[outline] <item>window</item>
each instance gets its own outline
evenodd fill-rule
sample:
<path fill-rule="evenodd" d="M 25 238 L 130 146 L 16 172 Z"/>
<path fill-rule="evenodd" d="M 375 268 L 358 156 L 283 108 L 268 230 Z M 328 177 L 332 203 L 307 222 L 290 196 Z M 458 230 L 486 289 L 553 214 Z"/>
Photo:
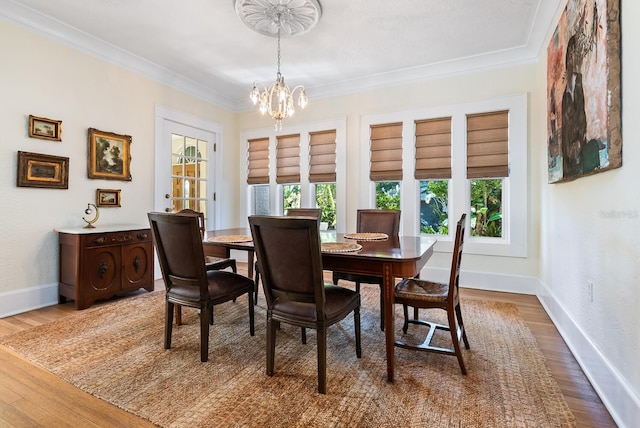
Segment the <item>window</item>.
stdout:
<path fill-rule="evenodd" d="M 277 136 L 276 155 L 277 162 L 276 179 L 276 184 L 282 184 L 282 207 L 284 212 L 289 208 L 300 208 L 300 185 L 291 183 L 300 183 L 300 134 L 294 134 L 292 135 Z"/>
<path fill-rule="evenodd" d="M 503 177 L 509 177 L 509 158 L 508 154 L 509 126 L 509 111 L 504 111 L 467 115 L 467 176 L 470 180 L 470 230 L 471 236 L 502 238 L 502 199 Z"/>
<path fill-rule="evenodd" d="M 326 223 L 329 230 L 335 230 L 337 221 L 336 192 L 337 187 L 336 183 L 315 184 L 315 196 L 316 206 L 321 209 L 321 222 Z"/>
<path fill-rule="evenodd" d="M 439 235 L 448 235 L 449 213 L 449 180 L 451 176 L 451 117 L 444 117 L 435 119 L 415 120 L 415 179 L 419 180 L 420 190 L 420 207 L 419 211 L 420 233 Z"/>
<path fill-rule="evenodd" d="M 255 172 L 248 161 L 246 174 L 253 179 L 246 181 L 245 196 L 241 201 L 241 211 L 249 215 L 258 214 L 283 215 L 289 207 L 317 207 L 322 209 L 321 220 L 330 228 L 342 233 L 346 232 L 346 178 L 347 174 L 346 145 L 346 118 L 298 124 L 283 128 L 283 132 L 276 133 L 272 127 L 241 132 L 239 139 L 253 162 L 254 158 L 264 159 L 264 170 Z M 263 142 L 264 156 L 258 156 L 258 142 Z M 253 177 L 261 176 L 260 181 Z"/>
<path fill-rule="evenodd" d="M 267 215 L 270 213 L 269 178 L 269 138 L 257 138 L 248 140 L 247 167 L 247 180 L 250 190 L 251 213 L 258 215 Z"/>
<path fill-rule="evenodd" d="M 251 212 L 256 215 L 269 215 L 270 213 L 269 185 L 253 185 L 252 188 L 252 207 Z"/>
<path fill-rule="evenodd" d="M 371 125 L 370 130 L 370 180 L 375 182 L 376 208 L 381 209 L 400 209 L 400 197 L 401 181 L 403 177 L 402 154 L 402 134 L 403 126 L 402 122 L 385 124 Z"/>
<path fill-rule="evenodd" d="M 326 223 L 329 230 L 334 230 L 336 226 L 336 143 L 336 129 L 323 131 L 311 132 L 309 136 L 309 181 L 314 186 L 315 194 L 315 206 L 321 209 L 321 222 Z"/>
<path fill-rule="evenodd" d="M 360 182 L 370 182 L 369 192 L 359 192 L 359 207 L 381 207 L 397 192 L 397 201 L 402 211 L 402 227 L 405 234 L 437 234 L 436 251 L 451 251 L 453 238 L 449 225 L 455 224 L 463 212 L 467 213 L 469 238 L 465 244 L 465 251 L 474 254 L 520 257 L 527 257 L 527 142 L 527 95 L 523 94 L 476 102 L 435 107 L 427 109 L 362 116 L 360 128 Z M 386 152 L 392 146 L 390 133 L 379 139 L 375 138 L 381 128 L 395 128 L 393 136 L 402 142 L 393 141 L 394 154 Z M 396 178 L 383 176 L 387 169 L 393 170 Z M 374 165 L 378 159 L 384 159 L 385 165 Z M 402 172 L 396 171 L 399 164 Z"/>

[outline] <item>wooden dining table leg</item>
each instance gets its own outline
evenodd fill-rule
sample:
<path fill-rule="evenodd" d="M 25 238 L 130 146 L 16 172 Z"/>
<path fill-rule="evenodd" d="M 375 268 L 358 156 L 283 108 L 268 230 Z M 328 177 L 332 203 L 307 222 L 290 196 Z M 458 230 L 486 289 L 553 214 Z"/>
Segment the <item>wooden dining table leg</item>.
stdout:
<path fill-rule="evenodd" d="M 387 366 L 387 378 L 388 382 L 394 382 L 395 351 L 395 336 L 394 295 L 395 280 L 392 274 L 391 264 L 383 264 L 383 271 L 384 305 L 385 339 Z"/>
<path fill-rule="evenodd" d="M 254 251 L 247 251 L 248 274 L 247 277 L 253 279 L 254 277 Z"/>

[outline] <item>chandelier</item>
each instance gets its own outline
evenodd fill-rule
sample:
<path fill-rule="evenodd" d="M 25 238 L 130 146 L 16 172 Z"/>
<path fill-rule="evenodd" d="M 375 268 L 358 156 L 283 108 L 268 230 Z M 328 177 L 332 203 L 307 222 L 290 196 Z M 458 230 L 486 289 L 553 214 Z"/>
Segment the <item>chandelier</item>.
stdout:
<path fill-rule="evenodd" d="M 295 86 L 292 90 L 288 87 L 281 73 L 281 36 L 283 32 L 289 36 L 301 34 L 311 29 L 318 22 L 321 12 L 321 8 L 318 0 L 235 0 L 235 6 L 236 12 L 246 25 L 258 32 L 270 36 L 277 36 L 277 73 L 275 82 L 268 87 L 261 86 L 255 81 L 249 95 L 254 105 L 259 105 L 259 110 L 263 115 L 268 114 L 275 120 L 275 130 L 279 132 L 282 128 L 282 120 L 292 116 L 295 112 L 295 106 L 294 99 L 297 94 L 297 105 L 303 110 L 309 102 L 303 85 Z"/>

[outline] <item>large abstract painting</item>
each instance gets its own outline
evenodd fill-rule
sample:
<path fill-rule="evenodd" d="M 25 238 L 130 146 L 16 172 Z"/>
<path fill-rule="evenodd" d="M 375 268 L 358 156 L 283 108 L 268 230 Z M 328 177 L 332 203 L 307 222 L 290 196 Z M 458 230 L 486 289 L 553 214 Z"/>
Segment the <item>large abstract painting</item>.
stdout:
<path fill-rule="evenodd" d="M 569 0 L 548 47 L 547 81 L 548 85 L 548 179 L 550 183 L 569 181 L 584 176 L 620 167 L 622 163 L 620 56 L 620 0 Z"/>

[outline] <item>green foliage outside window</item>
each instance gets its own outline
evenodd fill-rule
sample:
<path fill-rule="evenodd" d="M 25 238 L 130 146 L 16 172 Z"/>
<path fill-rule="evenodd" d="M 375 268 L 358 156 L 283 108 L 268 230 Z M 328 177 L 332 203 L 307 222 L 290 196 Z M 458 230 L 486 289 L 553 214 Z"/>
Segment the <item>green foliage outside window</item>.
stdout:
<path fill-rule="evenodd" d="M 420 181 L 420 232 L 425 234 L 444 235 L 448 234 L 448 180 L 438 180 L 436 181 Z"/>
<path fill-rule="evenodd" d="M 299 184 L 293 184 L 289 185 L 283 185 L 283 207 L 284 211 L 290 208 L 300 208 L 300 192 L 301 192 Z"/>
<path fill-rule="evenodd" d="M 376 182 L 376 209 L 387 209 L 400 210 L 400 182 Z"/>
<path fill-rule="evenodd" d="M 471 200 L 470 214 L 471 236 L 496 237 L 502 237 L 502 179 L 489 179 L 487 180 L 471 180 Z"/>
<path fill-rule="evenodd" d="M 336 183 L 329 183 L 327 184 L 316 184 L 316 206 L 321 208 L 321 222 L 326 222 L 328 225 L 328 229 L 333 230 L 336 226 Z"/>

